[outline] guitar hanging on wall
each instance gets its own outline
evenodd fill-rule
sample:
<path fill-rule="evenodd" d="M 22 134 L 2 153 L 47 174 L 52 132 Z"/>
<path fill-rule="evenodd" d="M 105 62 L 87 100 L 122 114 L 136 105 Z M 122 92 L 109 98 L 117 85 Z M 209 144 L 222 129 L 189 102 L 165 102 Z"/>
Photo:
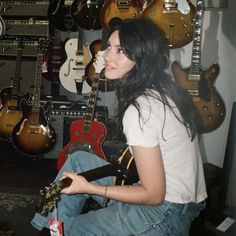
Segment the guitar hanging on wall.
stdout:
<path fill-rule="evenodd" d="M 150 4 L 146 7 L 142 13 L 142 17 L 143 16 L 151 18 L 154 22 L 156 24 L 161 28 L 164 33 L 165 37 L 168 41 L 169 48 L 179 48 L 184 46 L 191 42 L 193 38 L 194 23 L 195 9 L 194 5 L 192 4 L 190 0 L 186 0 L 190 7 L 190 11 L 184 14 L 178 9 L 178 5 L 176 0 L 152 0 Z"/>
<path fill-rule="evenodd" d="M 34 87 L 34 92 L 32 100 L 32 105 L 27 103 L 26 99 L 22 99 L 21 104 L 21 108 L 23 115 L 20 121 L 17 123 L 12 132 L 12 141 L 16 149 L 20 152 L 26 155 L 33 156 L 38 156 L 42 155 L 46 153 L 52 149 L 56 142 L 56 134 L 54 130 L 49 121 L 49 107 L 50 103 L 45 105 L 48 109 L 44 108 L 40 105 L 41 81 L 42 77 L 43 53 L 48 43 L 48 39 L 40 39 L 39 44 L 36 66 L 36 71 Z"/>
<path fill-rule="evenodd" d="M 216 90 L 214 85 L 215 79 L 218 75 L 220 69 L 218 64 L 213 64 L 208 70 L 204 69 L 200 66 L 201 56 L 201 46 L 202 30 L 204 9 L 204 5 L 203 0 L 197 0 L 196 8 L 195 27 L 193 41 L 192 53 L 191 64 L 190 68 L 184 69 L 177 61 L 173 62 L 171 68 L 174 76 L 177 81 L 182 87 L 186 89 L 191 96 L 194 103 L 199 113 L 202 125 L 202 133 L 213 131 L 221 125 L 224 119 L 225 115 L 225 107 L 224 103 L 222 99 Z"/>
<path fill-rule="evenodd" d="M 9 87 L 3 88 L 0 93 L 0 97 L 1 99 L 2 105 L 0 109 L 0 136 L 7 139 L 11 138 L 12 131 L 15 126 L 22 116 L 22 112 L 20 108 L 20 103 L 22 98 L 28 100 L 29 100 L 29 93 L 27 92 L 22 97 L 20 94 L 20 81 L 21 77 L 20 76 L 21 72 L 22 56 L 23 46 L 23 42 L 22 38 L 19 38 L 17 44 L 17 52 L 16 59 L 15 74 L 13 78 L 11 78 L 11 86 Z"/>
<path fill-rule="evenodd" d="M 134 17 L 139 17 L 141 14 L 143 10 L 145 1 L 143 0 L 107 0 L 102 7 L 100 17 L 100 21 L 104 29 L 108 31 L 109 30 L 109 26 L 108 25 L 110 20 L 115 17 L 122 19 L 124 19 Z"/>
<path fill-rule="evenodd" d="M 90 31 L 97 30 L 101 29 L 102 27 L 100 23 L 100 15 L 101 9 L 104 3 L 104 0 L 89 1 L 87 0 L 74 0 L 71 6 L 71 14 L 72 18 L 77 25 L 77 26 Z"/>
<path fill-rule="evenodd" d="M 51 24 L 57 29 L 61 31 L 68 32 L 73 32 L 77 31 L 77 26 L 71 16 L 71 12 L 70 11 L 73 0 L 52 0 L 52 1 L 49 5 L 47 15 L 48 15 L 48 19 L 50 23 Z"/>
<path fill-rule="evenodd" d="M 103 123 L 93 120 L 96 101 L 98 90 L 100 75 L 101 72 L 104 67 L 104 62 L 103 55 L 104 51 L 100 51 L 97 55 L 96 60 L 93 65 L 94 65 L 96 74 L 93 82 L 92 87 L 88 101 L 86 110 L 84 118 L 78 119 L 71 122 L 70 129 L 70 140 L 68 144 L 62 149 L 57 160 L 57 169 L 60 170 L 67 158 L 69 154 L 73 153 L 76 150 L 81 150 L 94 153 L 98 155 L 101 158 L 105 159 L 105 155 L 102 149 L 102 144 L 106 136 L 107 132 L 105 125 Z"/>
<path fill-rule="evenodd" d="M 89 57 L 89 53 L 87 48 L 83 46 L 83 30 L 79 28 L 78 33 L 78 38 L 72 38 L 67 41 L 65 45 L 65 49 L 67 57 L 66 61 L 64 62 L 59 71 L 59 75 L 60 81 L 63 87 L 67 90 L 73 93 L 82 94 L 90 92 L 91 88 L 90 87 L 87 83 L 84 78 L 85 69 L 87 64 L 90 59 Z"/>

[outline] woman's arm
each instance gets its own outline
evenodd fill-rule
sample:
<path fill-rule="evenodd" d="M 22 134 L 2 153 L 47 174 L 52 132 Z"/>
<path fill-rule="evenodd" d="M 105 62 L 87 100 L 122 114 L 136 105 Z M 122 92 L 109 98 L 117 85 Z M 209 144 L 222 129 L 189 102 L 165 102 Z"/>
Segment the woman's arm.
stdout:
<path fill-rule="evenodd" d="M 152 205 L 161 203 L 164 199 L 165 195 L 165 176 L 162 158 L 159 146 L 154 147 L 150 148 L 146 148 L 138 146 L 132 146 L 132 149 L 136 165 L 140 180 L 140 185 L 108 186 L 107 190 L 105 186 L 95 185 L 87 181 L 84 177 L 71 173 L 64 173 L 64 176 L 72 178 L 73 181 L 70 187 L 63 189 L 62 192 L 67 194 L 84 193 L 93 194 L 102 196 L 106 196 L 108 198 L 129 203 L 136 204 L 148 204 Z"/>

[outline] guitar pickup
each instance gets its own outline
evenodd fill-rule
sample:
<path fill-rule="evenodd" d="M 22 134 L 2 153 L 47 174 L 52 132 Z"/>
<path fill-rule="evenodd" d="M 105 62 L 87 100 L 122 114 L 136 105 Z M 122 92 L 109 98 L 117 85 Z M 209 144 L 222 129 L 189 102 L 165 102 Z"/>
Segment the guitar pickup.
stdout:
<path fill-rule="evenodd" d="M 125 9 L 128 9 L 129 5 L 130 7 L 130 2 L 128 1 L 119 1 L 117 2 L 118 8 L 123 9 L 121 8 Z"/>

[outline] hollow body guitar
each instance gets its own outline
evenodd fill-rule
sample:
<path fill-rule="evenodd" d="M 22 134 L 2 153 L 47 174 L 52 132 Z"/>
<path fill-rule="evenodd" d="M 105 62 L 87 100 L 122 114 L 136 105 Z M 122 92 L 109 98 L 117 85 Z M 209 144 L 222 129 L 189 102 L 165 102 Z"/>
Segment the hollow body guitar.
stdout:
<path fill-rule="evenodd" d="M 21 99 L 24 99 L 29 100 L 29 93 L 27 92 L 23 95 L 24 96 L 20 95 L 20 79 L 22 55 L 23 45 L 22 39 L 19 39 L 17 46 L 17 52 L 16 61 L 15 74 L 13 78 L 11 78 L 12 80 L 12 86 L 10 87 L 3 88 L 0 93 L 0 96 L 2 105 L 0 109 L 0 136 L 4 138 L 10 139 L 12 134 L 12 131 L 15 126 L 22 116 L 22 112 L 20 106 Z"/>
<path fill-rule="evenodd" d="M 126 185 L 135 183 L 139 181 L 139 177 L 137 171 L 134 159 L 130 152 L 127 147 L 120 157 L 117 162 L 93 169 L 78 174 L 84 177 L 89 181 L 95 180 L 109 176 L 115 176 L 116 180 L 115 185 Z M 38 213 L 43 214 L 41 215 L 47 216 L 49 212 L 52 212 L 54 208 L 60 199 L 60 193 L 63 188 L 69 187 L 72 181 L 69 177 L 59 180 L 53 183 L 48 187 L 46 187 L 42 190 L 40 192 L 38 207 Z"/>
<path fill-rule="evenodd" d="M 197 0 L 195 25 L 193 45 L 192 56 L 192 60 L 190 68 L 183 68 L 177 61 L 173 62 L 171 68 L 174 76 L 176 80 L 180 85 L 182 87 L 186 89 L 192 98 L 193 102 L 197 109 L 200 117 L 202 126 L 201 131 L 203 133 L 212 131 L 219 127 L 222 123 L 224 119 L 225 115 L 225 106 L 223 101 L 221 97 L 217 91 L 214 85 L 215 80 L 219 73 L 220 69 L 219 64 L 213 64 L 209 69 L 204 69 L 200 66 L 201 44 L 202 25 L 203 21 L 204 6 L 202 0 Z"/>
<path fill-rule="evenodd" d="M 83 45 L 83 31 L 79 30 L 78 34 L 79 32 L 78 38 L 72 38 L 67 41 L 65 45 L 65 49 L 67 57 L 66 61 L 63 64 L 60 69 L 59 74 L 60 81 L 63 87 L 67 90 L 73 93 L 80 94 L 84 94 L 90 92 L 91 88 L 88 84 L 84 78 L 85 70 L 86 66 L 89 62 L 91 59 L 88 48 L 84 46 Z"/>
<path fill-rule="evenodd" d="M 57 161 L 57 168 L 59 171 L 68 157 L 68 155 L 72 153 L 77 150 L 81 150 L 97 154 L 101 158 L 105 159 L 105 155 L 102 149 L 102 144 L 106 136 L 107 132 L 105 125 L 103 123 L 93 120 L 94 112 L 98 90 L 100 76 L 100 72 L 101 72 L 104 66 L 104 61 L 102 56 L 104 51 L 100 51 L 97 55 L 95 62 L 93 64 L 95 68 L 95 77 L 92 84 L 92 88 L 90 93 L 84 118 L 78 119 L 71 122 L 70 129 L 70 140 L 68 144 L 60 151 Z"/>
<path fill-rule="evenodd" d="M 56 135 L 55 131 L 51 125 L 49 121 L 49 115 L 51 106 L 49 101 L 44 108 L 40 104 L 41 78 L 42 78 L 43 53 L 41 52 L 42 48 L 45 43 L 44 38 L 39 44 L 40 50 L 37 56 L 36 71 L 34 89 L 34 95 L 32 100 L 32 104 L 28 104 L 28 102 L 24 98 L 21 102 L 21 108 L 23 115 L 20 121 L 17 123 L 12 132 L 12 141 L 16 149 L 20 152 L 26 155 L 33 156 L 39 156 L 44 154 L 53 148 L 55 144 L 56 140 Z"/>
<path fill-rule="evenodd" d="M 168 44 L 170 48 L 179 48 L 184 46 L 192 41 L 193 37 L 194 24 L 195 8 L 191 1 L 187 0 L 188 4 L 189 4 L 190 10 L 188 13 L 184 14 L 178 9 L 178 5 L 175 0 L 154 0 L 142 11 L 142 16 L 148 17 L 152 19 L 162 30 L 166 39 L 168 40 Z"/>

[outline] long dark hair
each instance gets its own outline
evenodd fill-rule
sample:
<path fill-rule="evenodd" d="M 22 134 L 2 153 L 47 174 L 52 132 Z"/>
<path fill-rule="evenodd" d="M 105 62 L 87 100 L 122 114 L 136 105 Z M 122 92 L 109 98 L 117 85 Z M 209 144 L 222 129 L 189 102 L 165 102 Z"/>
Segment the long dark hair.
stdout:
<path fill-rule="evenodd" d="M 121 20 L 114 20 L 110 22 L 110 36 L 114 31 L 118 30 L 119 35 L 120 45 L 126 56 L 130 59 L 135 62 L 135 67 L 128 72 L 123 79 L 121 79 L 116 82 L 118 103 L 117 118 L 120 130 L 122 130 L 122 119 L 125 112 L 129 105 L 134 105 L 137 109 L 140 116 L 139 106 L 136 100 L 140 95 L 148 96 L 152 96 L 161 101 L 164 105 L 169 107 L 175 115 L 178 120 L 186 127 L 189 132 L 189 136 L 193 139 L 197 132 L 199 125 L 199 119 L 195 108 L 190 97 L 184 89 L 177 84 L 167 72 L 168 64 L 169 63 L 168 54 L 169 50 L 165 39 L 161 30 L 149 19 L 142 17 L 136 18 Z M 179 110 L 182 117 L 182 120 L 175 113 L 172 106 L 169 103 L 167 97 L 171 98 Z M 151 90 L 155 90 L 159 92 L 160 96 L 156 96 L 152 93 L 150 93 Z"/>

